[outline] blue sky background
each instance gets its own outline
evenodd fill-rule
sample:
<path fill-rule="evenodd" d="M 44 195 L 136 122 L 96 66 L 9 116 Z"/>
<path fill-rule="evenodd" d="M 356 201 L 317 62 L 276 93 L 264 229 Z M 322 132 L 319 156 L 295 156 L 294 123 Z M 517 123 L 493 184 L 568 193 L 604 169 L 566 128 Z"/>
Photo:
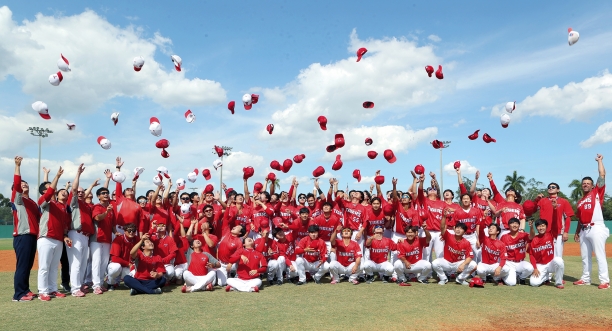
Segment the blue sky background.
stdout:
<path fill-rule="evenodd" d="M 444 166 L 456 160 L 466 160 L 465 176 L 472 177 L 475 169 L 493 173 L 498 182 L 514 170 L 528 178 L 560 183 L 566 193 L 571 179 L 596 175 L 595 153 L 603 153 L 608 164 L 612 129 L 610 111 L 612 84 L 609 67 L 612 3 L 601 1 L 579 6 L 574 2 L 472 2 L 410 3 L 403 1 L 376 3 L 365 1 L 338 2 L 320 1 L 241 1 L 184 3 L 107 1 L 104 5 L 91 1 L 4 1 L 12 15 L 0 17 L 3 26 L 13 25 L 0 34 L 16 38 L 0 38 L 0 54 L 11 54 L 0 67 L 0 139 L 6 142 L 0 148 L 0 190 L 9 195 L 13 155 L 25 156 L 24 175 L 31 183 L 36 181 L 37 141 L 26 132 L 27 126 L 57 126 L 56 133 L 44 140 L 43 164 L 55 170 L 59 164 L 67 167 L 66 179 L 73 177 L 76 164 L 86 162 L 86 182 L 102 176 L 102 172 L 119 154 L 126 160 L 126 173 L 138 165 L 147 168 L 140 187 L 150 189 L 155 167 L 167 166 L 174 178 L 185 177 L 194 168 L 211 168 L 215 156 L 209 153 L 213 145 L 230 145 L 239 153 L 225 161 L 224 178 L 229 187 L 241 186 L 241 167 L 252 164 L 258 181 L 270 171 L 268 163 L 305 152 L 307 159 L 286 174 L 276 173 L 287 184 L 289 176 L 297 176 L 304 184 L 299 191 L 311 190 L 312 184 L 304 183 L 317 165 L 323 165 L 331 176 L 340 178 L 341 186 L 365 189 L 371 178 L 357 185 L 350 175 L 357 167 L 365 177 L 380 169 L 387 178 L 400 177 L 400 186 L 409 185 L 409 170 L 419 163 L 439 174 L 439 152 L 428 143 L 434 139 L 453 141 L 444 152 Z M 198 87 L 157 100 L 165 92 L 141 92 L 131 86 L 148 82 L 125 83 L 124 75 L 139 75 L 158 68 L 154 83 L 162 84 L 165 79 L 214 81 L 219 85 L 201 93 Z M 345 164 L 339 172 L 330 171 L 334 158 L 323 150 L 337 132 L 353 134 L 340 152 Z M 169 159 L 162 159 L 154 145 L 158 138 L 148 133 L 148 117 L 160 117 L 165 137 L 171 142 Z M 385 63 L 390 73 L 394 66 L 419 80 L 396 90 L 385 84 L 387 76 L 375 63 Z M 341 67 L 364 69 L 369 63 L 374 66 L 359 89 L 349 80 L 328 76 Z M 55 71 L 60 49 L 74 65 L 58 88 L 47 84 L 47 77 Z M 310 95 L 315 105 L 328 105 L 328 131 L 319 131 L 315 113 L 308 113 Z M 500 127 L 498 108 L 515 99 L 518 105 L 508 129 Z M 53 120 L 44 122 L 29 106 L 38 99 L 48 103 Z M 131 33 L 140 50 L 151 49 L 152 58 L 113 42 Z M 243 110 L 240 99 L 244 93 L 260 93 L 260 101 L 249 113 Z M 476 128 L 498 139 L 495 145 L 466 139 Z M 423 66 L 443 64 L 446 79 L 427 78 Z M 337 79 L 329 95 L 317 98 L 312 82 L 325 83 Z M 185 71 L 178 77 L 173 72 L 169 54 L 181 55 Z M 372 148 L 365 149 L 358 129 L 364 126 L 376 139 Z M 109 50 L 111 57 L 124 59 L 125 66 L 104 67 L 108 58 L 95 47 Z M 27 33 L 43 23 L 58 27 L 59 34 Z M 142 54 L 146 62 L 142 72 L 132 72 L 130 59 Z M 373 45 L 362 61 L 355 64 L 355 50 L 363 44 Z M 567 27 L 580 32 L 580 42 L 570 47 L 567 43 Z M 398 161 L 391 165 L 382 158 L 383 149 L 394 148 Z M 102 134 L 113 142 L 111 150 L 102 150 L 95 141 Z M 418 94 L 421 89 L 431 98 L 395 102 L 405 96 Z M 182 115 L 189 108 L 198 116 L 196 122 L 187 125 Z M 456 189 L 456 177 L 445 171 L 445 188 Z M 376 102 L 376 108 L 368 113 L 359 105 L 367 99 Z M 376 149 L 381 156 L 372 161 L 364 156 L 368 149 Z M 118 126 L 113 126 L 109 116 L 114 110 L 121 113 Z M 225 107 L 230 99 L 238 102 L 233 117 Z M 389 125 L 400 126 L 395 136 L 385 136 Z M 561 94 L 535 95 L 541 90 L 552 91 L 558 85 Z M 272 137 L 264 131 L 268 122 L 277 125 Z M 69 132 L 65 128 L 67 120 L 77 123 L 77 131 Z M 86 29 L 105 22 L 116 29 Z M 317 77 L 315 63 L 330 70 Z M 191 187 L 203 188 L 205 182 L 201 175 Z M 309 86 L 298 78 L 301 73 L 311 78 Z M 393 38 L 404 48 L 394 53 Z M 91 94 L 91 102 L 79 97 Z M 595 135 L 591 143 L 580 144 Z"/>

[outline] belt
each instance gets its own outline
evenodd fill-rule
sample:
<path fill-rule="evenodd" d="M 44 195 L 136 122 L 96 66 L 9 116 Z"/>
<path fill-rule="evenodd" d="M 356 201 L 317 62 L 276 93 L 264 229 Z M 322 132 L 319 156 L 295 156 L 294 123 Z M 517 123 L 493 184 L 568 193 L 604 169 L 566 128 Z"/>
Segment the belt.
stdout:
<path fill-rule="evenodd" d="M 524 260 L 512 260 L 508 259 L 507 261 L 514 262 L 515 263 L 519 263 L 523 261 Z"/>
<path fill-rule="evenodd" d="M 592 223 L 588 224 L 581 224 L 581 229 L 584 230 L 589 230 L 593 225 L 594 227 L 595 223 Z"/>

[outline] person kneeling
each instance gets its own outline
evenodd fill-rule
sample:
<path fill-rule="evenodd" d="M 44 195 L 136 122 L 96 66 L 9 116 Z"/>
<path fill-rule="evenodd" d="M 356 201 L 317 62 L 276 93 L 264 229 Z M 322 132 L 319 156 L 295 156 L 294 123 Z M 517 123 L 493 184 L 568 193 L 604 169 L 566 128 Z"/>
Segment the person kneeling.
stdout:
<path fill-rule="evenodd" d="M 555 273 L 555 286 L 560 289 L 564 288 L 563 282 L 564 262 L 561 257 L 555 257 L 554 252 L 554 240 L 550 232 L 546 232 L 548 221 L 540 219 L 534 223 L 538 233 L 536 236 L 534 230 L 533 221 L 529 221 L 530 229 L 530 237 L 531 241 L 529 249 L 529 257 L 534 270 L 530 278 L 530 285 L 536 287 L 541 285 L 544 281 L 548 280 L 548 273 Z"/>
<path fill-rule="evenodd" d="M 470 242 L 466 240 L 463 236 L 468 227 L 463 223 L 458 223 L 454 228 L 454 236 L 447 231 L 446 217 L 452 212 L 448 207 L 444 211 L 441 222 L 441 238 L 444 242 L 444 253 L 442 258 L 438 258 L 432 262 L 432 267 L 436 272 L 439 278 L 438 285 L 445 285 L 448 281 L 445 272 L 458 273 L 455 281 L 459 284 L 464 285 L 469 285 L 466 279 L 473 271 L 477 266 L 473 260 L 474 254 Z"/>
<path fill-rule="evenodd" d="M 244 242 L 244 248 L 236 251 L 230 258 L 230 263 L 237 263 L 237 278 L 228 278 L 227 281 L 226 291 L 234 290 L 242 292 L 259 292 L 260 287 L 262 287 L 262 282 L 259 276 L 267 271 L 267 262 L 264 256 L 259 252 L 253 249 L 254 245 L 254 239 L 247 237 Z"/>
<path fill-rule="evenodd" d="M 135 260 L 136 270 L 134 277 L 128 275 L 124 277 L 124 284 L 131 289 L 130 295 L 143 294 L 162 294 L 161 287 L 167 282 L 164 276 L 165 268 L 160 256 L 153 254 L 154 248 L 154 244 L 150 239 L 148 234 L 143 234 L 142 238 L 132 249 L 130 253 L 132 259 Z"/>
<path fill-rule="evenodd" d="M 200 291 L 206 290 L 211 291 L 213 290 L 213 284 L 216 279 L 216 272 L 212 269 L 221 267 L 219 261 L 210 254 L 202 251 L 203 244 L 201 240 L 197 239 L 194 239 L 191 246 L 193 252 L 190 256 L 190 262 L 187 270 L 183 272 L 183 278 L 185 282 L 181 290 L 183 293 Z"/>
<path fill-rule="evenodd" d="M 431 240 L 431 235 L 427 228 L 425 220 L 422 225 L 422 228 L 425 233 L 426 237 L 417 237 L 418 233 L 418 226 L 407 225 L 404 230 L 407 239 L 399 239 L 397 246 L 399 252 L 397 261 L 395 262 L 394 267 L 398 277 L 398 282 L 400 286 L 410 286 L 410 283 L 407 283 L 406 276 L 408 274 L 418 275 L 418 282 L 425 284 L 429 284 L 428 279 L 431 275 L 432 271 L 432 267 L 430 262 L 422 259 L 424 250 L 428 247 Z"/>
<path fill-rule="evenodd" d="M 351 240 L 352 234 L 352 229 L 348 227 L 343 227 L 342 225 L 338 225 L 333 231 L 330 237 L 331 239 L 331 247 L 336 248 L 336 260 L 331 261 L 330 266 L 330 271 L 332 278 L 331 284 L 336 284 L 340 282 L 339 277 L 340 274 L 350 275 L 348 280 L 355 285 L 359 284 L 359 281 L 357 280 L 358 274 L 362 269 L 360 268 L 362 256 L 361 248 L 356 241 Z M 336 235 L 337 231 L 341 231 L 342 239 L 337 239 Z"/>
<path fill-rule="evenodd" d="M 506 285 L 512 286 L 516 285 L 516 277 L 510 277 L 510 273 L 514 271 L 506 264 L 507 256 L 505 243 L 497 239 L 497 237 L 501 231 L 500 225 L 494 223 L 488 226 L 488 236 L 485 235 L 484 228 L 483 226 L 479 232 L 479 242 L 482 243 L 482 261 L 478 264 L 477 271 L 478 276 L 484 281 L 488 275 L 492 275 L 496 282 L 501 278 Z"/>

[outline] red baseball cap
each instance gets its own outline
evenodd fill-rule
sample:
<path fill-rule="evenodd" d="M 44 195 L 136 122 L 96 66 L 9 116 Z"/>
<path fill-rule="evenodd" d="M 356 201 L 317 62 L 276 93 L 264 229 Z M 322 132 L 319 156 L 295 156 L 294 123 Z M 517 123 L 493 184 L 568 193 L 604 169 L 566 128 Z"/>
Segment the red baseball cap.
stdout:
<path fill-rule="evenodd" d="M 523 208 L 525 215 L 525 216 L 529 217 L 533 215 L 537 210 L 537 205 L 531 200 L 526 200 L 523 204 Z"/>
<path fill-rule="evenodd" d="M 384 184 L 385 179 L 384 176 L 380 175 L 377 176 L 376 175 L 374 179 L 375 183 L 380 185 Z"/>
<path fill-rule="evenodd" d="M 453 165 L 454 169 L 458 169 L 462 166 L 461 165 L 460 161 L 455 161 Z"/>
<path fill-rule="evenodd" d="M 436 149 L 438 149 L 442 147 L 444 147 L 444 145 L 441 141 L 437 140 L 435 140 L 431 142 L 432 146 Z"/>
<path fill-rule="evenodd" d="M 294 163 L 289 159 L 285 159 L 283 163 L 282 172 L 285 173 L 289 172 L 289 171 Z"/>
<path fill-rule="evenodd" d="M 355 169 L 353 172 L 353 178 L 357 179 L 358 182 L 362 181 L 361 180 L 361 176 L 360 171 L 359 169 Z"/>
<path fill-rule="evenodd" d="M 167 158 L 171 155 L 164 149 L 162 149 L 161 154 L 161 155 L 163 158 Z"/>
<path fill-rule="evenodd" d="M 440 64 L 437 70 L 436 70 L 435 74 L 438 79 L 442 80 L 444 77 L 442 70 L 442 66 Z"/>
<path fill-rule="evenodd" d="M 243 179 L 247 179 L 253 176 L 254 175 L 254 171 L 253 167 L 249 166 L 243 168 Z"/>
<path fill-rule="evenodd" d="M 390 163 L 394 163 L 396 162 L 396 158 L 392 150 L 390 149 L 388 149 L 384 151 L 384 158 Z"/>
<path fill-rule="evenodd" d="M 326 147 L 326 151 L 330 153 L 335 151 L 337 149 L 336 145 L 329 145 Z"/>
<path fill-rule="evenodd" d="M 336 159 L 332 166 L 332 170 L 336 171 L 342 168 L 343 164 L 343 162 L 341 160 L 341 155 L 338 154 L 336 157 Z"/>
<path fill-rule="evenodd" d="M 263 188 L 263 184 L 260 182 L 256 182 L 254 185 L 254 193 L 259 193 Z"/>
<path fill-rule="evenodd" d="M 251 94 L 252 105 L 253 104 L 257 104 L 259 97 L 259 95 L 257 94 Z"/>
<path fill-rule="evenodd" d="M 395 207 L 391 204 L 386 204 L 383 208 L 383 214 L 386 216 L 393 216 L 395 211 L 394 208 Z"/>
<path fill-rule="evenodd" d="M 336 148 L 342 148 L 344 145 L 345 147 L 345 142 L 343 134 L 340 133 L 335 135 L 335 144 Z"/>
<path fill-rule="evenodd" d="M 434 74 L 434 70 L 433 66 L 429 65 L 425 66 L 425 69 L 429 77 L 432 77 L 433 72 Z"/>
<path fill-rule="evenodd" d="M 215 145 L 214 148 L 218 156 L 218 157 L 222 157 L 224 153 L 223 148 Z"/>
<path fill-rule="evenodd" d="M 497 141 L 486 133 L 483 135 L 483 139 L 486 143 L 495 142 Z"/>
<path fill-rule="evenodd" d="M 267 132 L 271 135 L 273 133 L 274 125 L 272 124 L 268 124 L 266 128 Z"/>
<path fill-rule="evenodd" d="M 155 145 L 156 145 L 157 148 L 168 148 L 169 146 L 169 141 L 166 139 L 161 139 L 157 141 Z"/>
<path fill-rule="evenodd" d="M 270 168 L 271 168 L 277 171 L 281 171 L 281 167 L 279 162 L 275 160 L 273 160 L 270 164 Z"/>
<path fill-rule="evenodd" d="M 232 112 L 230 113 L 234 114 L 235 102 L 236 101 L 230 101 L 228 104 L 228 109 Z"/>
<path fill-rule="evenodd" d="M 484 288 L 484 283 L 481 278 L 477 277 L 475 277 L 470 281 L 469 286 L 470 287 Z"/>
<path fill-rule="evenodd" d="M 327 130 L 326 126 L 327 122 L 327 118 L 324 116 L 319 116 L 317 120 L 322 130 Z"/>
<path fill-rule="evenodd" d="M 322 176 L 325 172 L 325 170 L 322 166 L 318 166 L 313 172 L 313 177 L 318 177 Z"/>
<path fill-rule="evenodd" d="M 366 54 L 367 53 L 367 49 L 363 47 L 361 48 L 359 48 L 356 53 L 357 54 L 357 58 L 356 62 L 359 62 L 361 60 L 362 56 Z"/>
<path fill-rule="evenodd" d="M 204 190 L 204 193 L 212 193 L 214 190 L 214 186 L 211 184 L 207 184 Z"/>
<path fill-rule="evenodd" d="M 375 151 L 368 151 L 367 156 L 371 159 L 375 159 L 377 157 L 378 153 Z"/>
<path fill-rule="evenodd" d="M 477 130 L 472 134 L 467 137 L 471 140 L 473 140 L 477 139 L 479 134 L 478 134 L 480 130 Z"/>
<path fill-rule="evenodd" d="M 274 182 L 276 179 L 276 175 L 274 173 L 270 172 L 266 178 L 268 180 Z"/>
<path fill-rule="evenodd" d="M 364 103 L 363 101 L 363 108 L 374 108 L 374 102 L 369 101 L 365 101 Z"/>
<path fill-rule="evenodd" d="M 303 154 L 299 154 L 295 156 L 294 155 L 293 161 L 296 163 L 300 163 L 305 159 L 305 155 Z"/>
<path fill-rule="evenodd" d="M 270 230 L 270 225 L 269 220 L 265 219 L 263 219 L 260 224 L 260 231 L 266 229 Z"/>
<path fill-rule="evenodd" d="M 423 174 L 425 171 L 425 169 L 423 165 L 419 164 L 417 164 L 414 169 L 414 172 L 419 175 Z"/>
<path fill-rule="evenodd" d="M 370 146 L 373 142 L 372 138 L 369 137 L 365 139 L 365 144 L 366 146 Z"/>
<path fill-rule="evenodd" d="M 203 177 L 207 180 L 210 180 L 211 176 L 209 169 L 203 169 L 202 172 Z"/>

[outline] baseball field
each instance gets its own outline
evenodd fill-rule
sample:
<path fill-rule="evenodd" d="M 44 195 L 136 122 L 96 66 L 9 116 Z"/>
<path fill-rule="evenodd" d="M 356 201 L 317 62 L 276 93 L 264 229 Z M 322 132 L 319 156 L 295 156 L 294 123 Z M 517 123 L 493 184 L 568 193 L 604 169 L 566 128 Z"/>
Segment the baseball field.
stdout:
<path fill-rule="evenodd" d="M 464 330 L 610 330 L 612 326 L 612 290 L 597 290 L 597 276 L 592 286 L 574 286 L 570 284 L 581 275 L 581 263 L 577 244 L 567 242 L 566 247 L 566 287 L 563 291 L 549 285 L 536 288 L 528 286 L 509 287 L 486 284 L 485 288 L 470 288 L 450 283 L 445 286 L 416 284 L 410 287 L 400 287 L 394 284 L 375 283 L 354 285 L 345 282 L 331 286 L 327 278 L 322 286 L 311 283 L 299 287 L 289 284 L 265 288 L 259 293 L 226 292 L 220 289 L 210 292 L 182 294 L 179 287 L 166 287 L 160 296 L 129 296 L 129 291 L 123 288 L 97 296 L 89 293 L 85 298 L 68 297 L 47 302 L 36 301 L 20 303 L 12 302 L 14 257 L 10 239 L 0 239 L 0 305 L 2 330 L 17 330 L 35 327 L 50 330 L 92 329 L 207 330 L 247 329 L 256 330 L 331 330 L 346 329 Z M 31 275 L 32 290 L 36 290 L 36 270 Z M 612 249 L 608 243 L 608 254 Z M 612 266 L 612 258 L 607 261 Z"/>

